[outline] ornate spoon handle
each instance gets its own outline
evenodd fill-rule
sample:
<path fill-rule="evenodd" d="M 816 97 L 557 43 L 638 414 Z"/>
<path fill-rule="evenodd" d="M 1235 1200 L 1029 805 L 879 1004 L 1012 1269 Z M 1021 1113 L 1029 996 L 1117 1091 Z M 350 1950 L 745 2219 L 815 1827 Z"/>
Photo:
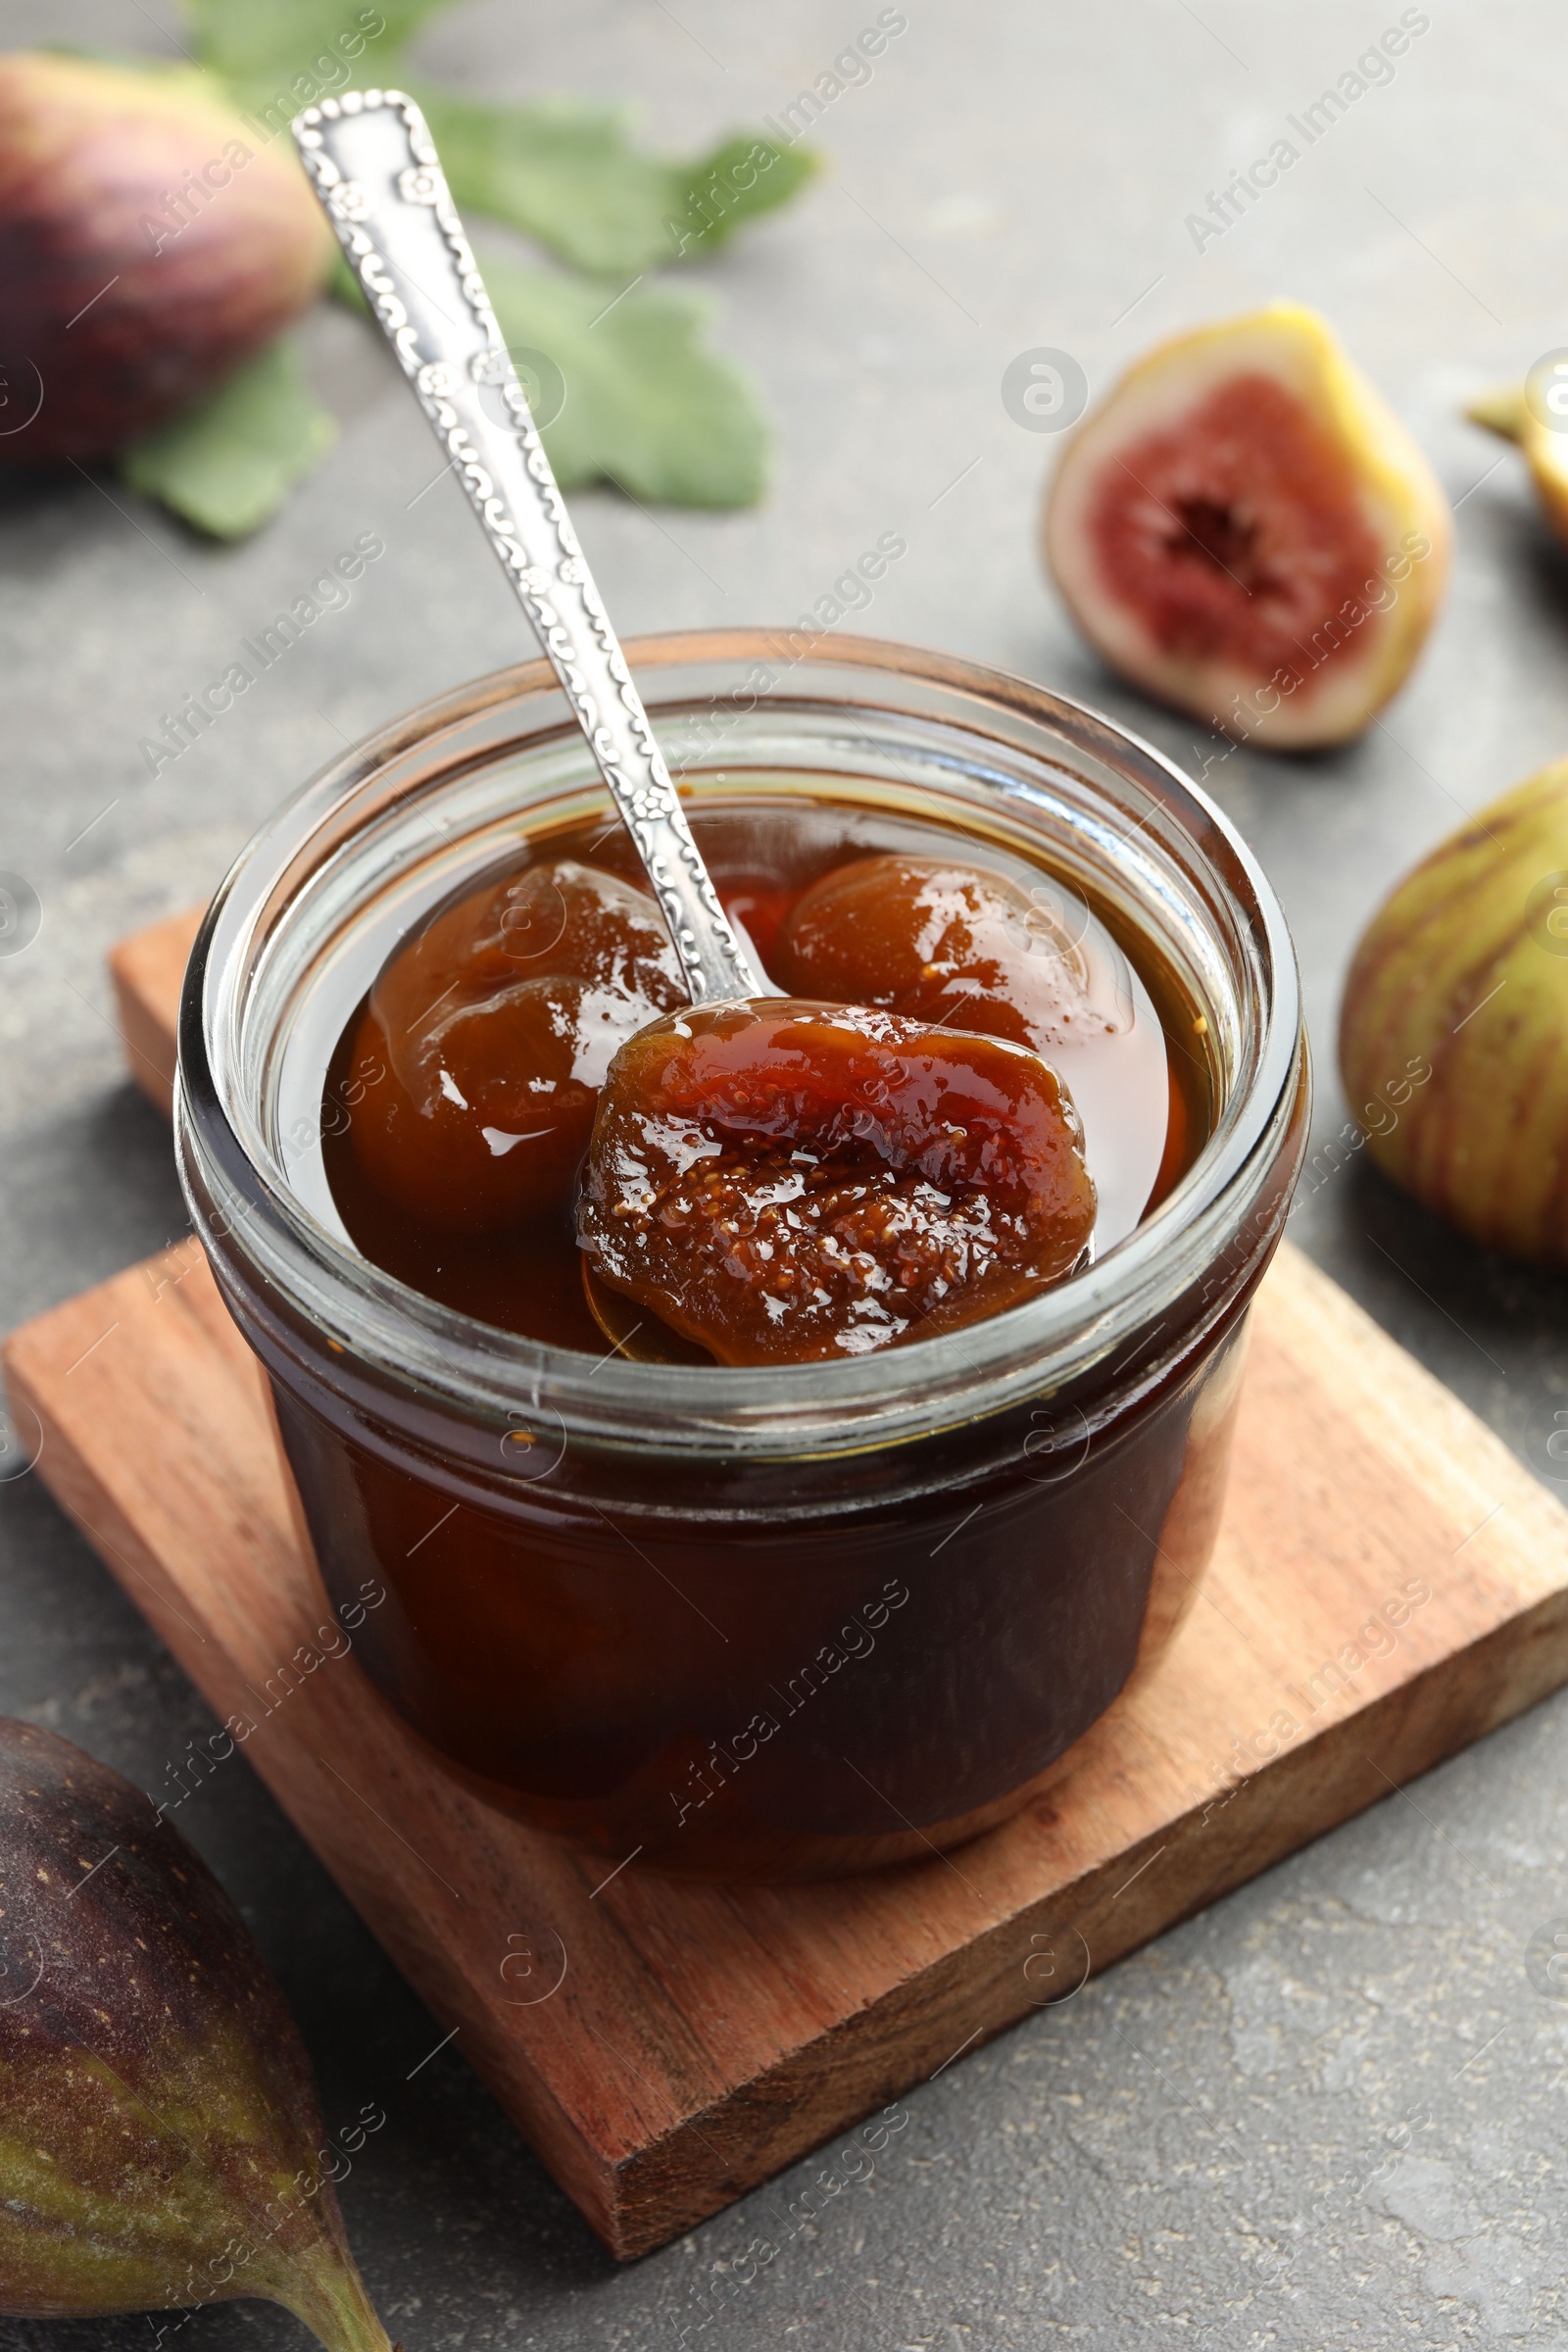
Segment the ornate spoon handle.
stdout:
<path fill-rule="evenodd" d="M 694 1001 L 772 994 L 730 926 L 685 816 L 616 637 L 586 564 L 420 112 L 404 93 L 372 90 L 325 99 L 299 115 L 292 129 L 307 170 L 372 310 L 449 456 L 556 673 L 647 870 Z"/>

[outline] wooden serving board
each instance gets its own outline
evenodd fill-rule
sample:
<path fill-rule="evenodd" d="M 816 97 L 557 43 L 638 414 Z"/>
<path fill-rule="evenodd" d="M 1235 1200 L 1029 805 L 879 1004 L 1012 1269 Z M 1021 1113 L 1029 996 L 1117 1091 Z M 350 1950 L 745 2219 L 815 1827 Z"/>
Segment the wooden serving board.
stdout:
<path fill-rule="evenodd" d="M 183 972 L 206 909 L 194 906 L 126 937 L 110 953 L 109 967 L 129 1066 L 136 1083 L 166 1117 L 172 1117 L 176 1061 L 177 1014 Z"/>
<path fill-rule="evenodd" d="M 39 1471 L 222 1719 L 255 1723 L 242 1751 L 613 2253 L 629 2257 L 660 2244 L 1009 2024 L 1406 1782 L 1568 1681 L 1568 1515 L 1492 1434 L 1294 1250 L 1283 1250 L 1258 1296 L 1225 1522 L 1202 1593 L 1159 1671 L 1081 1741 L 1074 1769 L 1022 1816 L 955 1854 L 854 1881 L 774 1889 L 703 1887 L 579 1858 L 493 1813 L 447 1781 L 378 1700 L 350 1653 L 284 1676 L 314 1645 L 326 1606 L 300 1547 L 258 1369 L 228 1319 L 193 1240 L 49 1312 L 14 1335 L 5 1351 L 12 1394 L 43 1426 Z"/>
<path fill-rule="evenodd" d="M 1025 1815 L 955 1855 L 850 1882 L 776 1889 L 700 1887 L 578 1858 L 492 1813 L 450 1784 L 381 1705 L 350 1653 L 286 1678 L 327 1614 L 299 1547 L 259 1377 L 192 1241 L 44 1315 L 13 1336 L 5 1354 L 12 1392 L 43 1424 L 40 1472 L 221 1718 L 256 1721 L 242 1748 L 399 1965 L 614 2252 L 630 2256 L 661 2243 L 1021 2015 L 1410 1779 L 1568 1679 L 1568 1516 L 1485 1429 L 1295 1252 L 1280 1259 L 1259 1296 L 1225 1528 L 1203 1594 L 1158 1674 L 1087 1736 L 1074 1774 Z"/>

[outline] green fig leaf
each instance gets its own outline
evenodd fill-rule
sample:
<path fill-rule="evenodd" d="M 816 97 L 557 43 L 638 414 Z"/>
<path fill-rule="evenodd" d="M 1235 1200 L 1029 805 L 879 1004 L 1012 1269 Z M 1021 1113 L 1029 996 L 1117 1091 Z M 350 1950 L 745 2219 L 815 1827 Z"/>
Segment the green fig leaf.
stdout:
<path fill-rule="evenodd" d="M 815 169 L 815 158 L 764 138 L 736 134 L 692 163 L 673 163 L 646 155 L 631 145 L 624 111 L 564 100 L 498 106 L 423 86 L 417 91 L 459 209 L 486 214 L 525 233 L 561 260 L 586 271 L 616 277 L 716 250 L 742 222 L 788 200 Z"/>
<path fill-rule="evenodd" d="M 258 109 L 279 100 L 289 114 L 349 83 L 387 82 L 403 43 L 451 0 L 379 0 L 378 6 L 358 6 L 355 0 L 185 0 L 185 13 L 206 66 L 225 78 L 242 104 Z"/>
<path fill-rule="evenodd" d="M 638 500 L 692 507 L 736 508 L 756 503 L 765 483 L 765 427 L 744 377 L 701 341 L 705 307 L 688 295 L 634 286 L 617 296 L 606 286 L 564 274 L 530 270 L 501 259 L 489 259 L 483 270 L 505 340 L 535 402 L 548 454 L 564 490 L 605 479 Z"/>
<path fill-rule="evenodd" d="M 359 279 L 342 249 L 338 247 L 334 253 L 324 291 L 333 299 L 367 318 L 370 316 L 369 306 Z"/>
<path fill-rule="evenodd" d="M 335 421 L 309 391 L 295 343 L 286 336 L 269 347 L 217 393 L 122 452 L 121 476 L 133 491 L 164 504 L 195 528 L 228 541 L 248 535 L 276 513 L 292 485 L 312 468 L 337 435 Z"/>
<path fill-rule="evenodd" d="M 690 166 L 669 168 L 673 204 L 667 225 L 681 258 L 702 259 L 727 242 L 737 227 L 790 200 L 820 168 L 821 157 L 812 150 L 781 146 L 770 138 L 736 133 Z"/>

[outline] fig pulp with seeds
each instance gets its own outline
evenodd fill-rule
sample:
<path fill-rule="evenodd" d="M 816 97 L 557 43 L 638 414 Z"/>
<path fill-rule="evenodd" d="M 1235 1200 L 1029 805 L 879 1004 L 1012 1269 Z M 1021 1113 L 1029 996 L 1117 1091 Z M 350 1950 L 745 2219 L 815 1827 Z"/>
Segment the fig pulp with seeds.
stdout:
<path fill-rule="evenodd" d="M 0 2312 L 35 2316 L 166 2310 L 247 2294 L 273 2300 L 296 2314 L 334 2352 L 387 2352 L 387 2343 L 347 2246 L 309 2064 L 283 1998 L 240 1916 L 205 1864 L 142 1792 L 51 1732 L 0 1720 L 0 2146 L 4 2152 L 4 2194 L 0 2198 Z"/>
<path fill-rule="evenodd" d="M 1027 1298 L 1126 1236 L 1189 1166 L 1206 1129 L 1206 1064 L 1170 978 L 1126 951 L 1069 886 L 937 828 L 902 822 L 880 843 L 863 811 L 818 808 L 794 835 L 743 803 L 694 819 L 728 909 L 749 930 L 771 980 L 817 1010 L 804 1025 L 765 1001 L 746 1014 L 689 1010 L 658 910 L 631 871 L 630 846 L 601 823 L 540 837 L 527 860 L 438 908 L 398 949 L 345 1030 L 326 1084 L 323 1151 L 334 1203 L 354 1244 L 407 1283 L 479 1319 L 599 1355 L 606 1340 L 583 1296 L 581 1243 L 598 1274 L 709 1356 L 724 1361 L 810 1360 L 926 1337 Z M 720 1051 L 766 1089 L 795 1074 L 764 1116 L 703 1123 L 694 1060 Z M 655 1097 L 678 1083 L 685 1140 L 658 1147 Z M 833 1008 L 856 1004 L 897 1016 L 848 1026 Z M 576 1221 L 579 1184 L 597 1110 L 600 1124 Z M 617 1054 L 618 1105 L 599 1092 Z"/>

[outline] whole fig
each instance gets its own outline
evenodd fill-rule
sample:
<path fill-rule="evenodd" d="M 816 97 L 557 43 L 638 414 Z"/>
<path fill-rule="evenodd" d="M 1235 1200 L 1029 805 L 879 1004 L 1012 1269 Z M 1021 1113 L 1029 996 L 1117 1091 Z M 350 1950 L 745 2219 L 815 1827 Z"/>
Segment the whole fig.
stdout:
<path fill-rule="evenodd" d="M 1523 1259 L 1545 1263 L 1568 1262 L 1568 760 L 1561 760 L 1484 808 L 1406 876 L 1377 913 L 1358 944 L 1347 984 L 1340 1028 L 1340 1062 L 1346 1093 L 1373 1159 L 1394 1182 L 1477 1241 Z"/>
<path fill-rule="evenodd" d="M 145 74 L 62 56 L 17 52 L 0 62 L 0 463 L 39 465 L 105 457 L 218 388 L 313 299 L 324 280 L 332 250 L 331 234 L 286 143 L 269 145 L 196 74 Z"/>
<path fill-rule="evenodd" d="M 138 1789 L 54 1734 L 0 1719 L 0 2311 L 24 2315 L 79 2315 L 175 2307 L 241 2295 L 263 2296 L 288 2307 L 335 2352 L 386 2352 L 386 2340 L 346 2244 L 309 2065 L 284 2001 L 237 1912 L 205 1864 Z"/>

